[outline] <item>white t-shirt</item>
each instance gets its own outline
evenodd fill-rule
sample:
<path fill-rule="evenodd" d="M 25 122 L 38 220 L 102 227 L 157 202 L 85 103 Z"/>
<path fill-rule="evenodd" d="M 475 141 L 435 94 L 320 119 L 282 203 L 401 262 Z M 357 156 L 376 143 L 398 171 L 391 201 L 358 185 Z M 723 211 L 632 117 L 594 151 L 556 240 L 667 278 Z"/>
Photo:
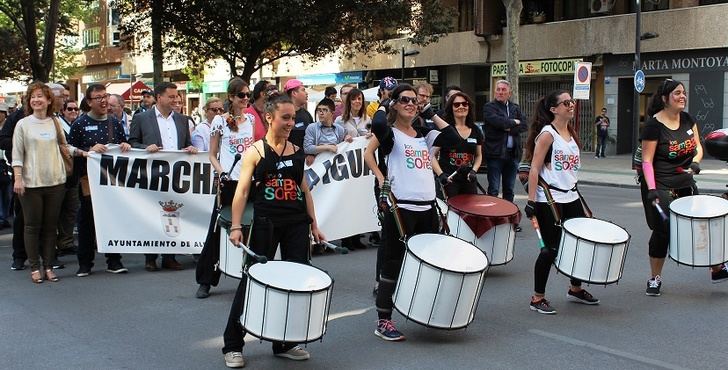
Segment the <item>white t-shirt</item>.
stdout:
<path fill-rule="evenodd" d="M 191 136 L 192 145 L 196 147 L 199 151 L 209 151 L 210 138 L 211 134 L 211 123 L 208 123 L 206 120 L 201 123 L 197 125 Z"/>
<path fill-rule="evenodd" d="M 435 130 L 430 131 L 425 137 L 410 137 L 396 128 L 392 128 L 394 143 L 392 150 L 387 159 L 388 177 L 391 183 L 392 192 L 397 199 L 416 201 L 433 201 L 435 197 L 435 187 L 431 162 L 435 159 L 431 156 L 433 142 L 440 133 Z M 397 204 L 402 208 L 414 211 L 424 211 L 430 209 L 430 205 Z"/>
<path fill-rule="evenodd" d="M 572 190 L 577 182 L 577 174 L 580 167 L 580 150 L 576 142 L 573 138 L 567 143 L 551 125 L 546 125 L 536 138 L 536 143 L 540 139 L 545 132 L 549 132 L 554 139 L 552 146 L 551 161 L 549 167 L 545 162 L 540 172 L 540 176 L 550 185 L 563 190 L 570 190 L 567 192 L 551 189 L 551 195 L 557 203 L 568 203 L 578 199 L 578 193 Z M 547 201 L 544 191 L 541 187 L 537 187 L 536 202 L 543 202 Z"/>
<path fill-rule="evenodd" d="M 219 160 L 224 171 L 229 173 L 231 180 L 239 180 L 240 168 L 242 160 L 238 161 L 233 169 L 230 169 L 235 159 L 235 154 L 242 154 L 254 143 L 253 126 L 255 122 L 254 116 L 248 113 L 244 113 L 245 121 L 237 124 L 238 130 L 234 133 L 228 126 L 223 116 L 219 115 L 214 118 L 212 122 L 211 131 L 210 135 L 220 135 Z"/>

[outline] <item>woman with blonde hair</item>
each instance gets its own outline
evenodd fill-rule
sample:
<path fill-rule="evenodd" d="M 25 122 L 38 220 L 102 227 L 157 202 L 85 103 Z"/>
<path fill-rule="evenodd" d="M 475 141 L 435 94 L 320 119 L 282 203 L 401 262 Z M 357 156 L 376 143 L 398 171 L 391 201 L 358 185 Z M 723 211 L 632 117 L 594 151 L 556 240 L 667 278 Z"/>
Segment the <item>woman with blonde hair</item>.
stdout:
<path fill-rule="evenodd" d="M 18 194 L 24 213 L 25 228 L 24 233 L 25 247 L 31 269 L 31 278 L 34 283 L 42 283 L 44 278 L 55 282 L 59 280 L 53 270 L 52 264 L 55 254 L 56 229 L 65 191 L 66 173 L 64 158 L 75 155 L 86 157 L 87 153 L 67 144 L 59 123 L 55 116 L 54 99 L 50 88 L 37 81 L 28 87 L 24 106 L 29 115 L 19 121 L 13 135 L 12 163 L 14 178 L 14 191 Z M 41 255 L 44 272 L 41 271 Z"/>

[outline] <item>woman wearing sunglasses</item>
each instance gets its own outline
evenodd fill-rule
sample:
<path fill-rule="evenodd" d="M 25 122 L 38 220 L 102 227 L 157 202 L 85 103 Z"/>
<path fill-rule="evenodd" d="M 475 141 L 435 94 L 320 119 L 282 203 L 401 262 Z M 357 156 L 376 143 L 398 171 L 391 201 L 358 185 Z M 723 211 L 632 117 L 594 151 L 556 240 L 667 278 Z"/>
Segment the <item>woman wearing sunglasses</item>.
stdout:
<path fill-rule="evenodd" d="M 648 225 L 652 232 L 649 242 L 649 251 L 651 276 L 647 283 L 646 296 L 661 296 L 662 270 L 668 251 L 670 236 L 670 223 L 661 218 L 656 207 L 661 207 L 663 214 L 670 214 L 670 202 L 680 197 L 697 194 L 698 190 L 693 175 L 700 172 L 699 164 L 703 155 L 698 126 L 694 118 L 684 111 L 687 105 L 687 91 L 682 83 L 668 78 L 660 86 L 651 101 L 647 111 L 647 119 L 641 134 L 642 156 L 642 173 L 640 177 L 642 200 Z M 728 271 L 725 264 L 711 266 L 712 283 L 716 283 L 728 280 Z"/>
<path fill-rule="evenodd" d="M 209 150 L 209 159 L 217 175 L 219 187 L 216 203 L 213 208 L 207 236 L 196 269 L 196 278 L 199 285 L 196 295 L 199 299 L 209 297 L 210 287 L 218 284 L 221 272 L 214 269 L 214 265 L 219 261 L 219 248 L 220 228 L 216 227 L 216 220 L 220 209 L 231 205 L 233 196 L 239 177 L 241 160 L 236 161 L 236 155 L 242 155 L 254 142 L 254 128 L 255 118 L 250 114 L 244 112 L 248 105 L 251 95 L 248 84 L 240 78 L 235 78 L 230 81 L 228 86 L 229 112 L 214 116 L 212 123 Z"/>
<path fill-rule="evenodd" d="M 205 118 L 201 123 L 197 125 L 192 133 L 192 145 L 201 151 L 210 151 L 210 140 L 212 123 L 215 117 L 224 113 L 223 103 L 222 100 L 216 97 L 211 97 L 206 102 L 203 108 L 205 116 Z"/>
<path fill-rule="evenodd" d="M 433 153 L 438 159 L 440 170 L 434 169 L 447 198 L 460 194 L 476 194 L 477 169 L 482 164 L 482 154 L 483 134 L 474 122 L 474 110 L 469 108 L 473 106 L 472 99 L 462 92 L 455 92 L 447 102 L 444 112 L 444 120 L 454 126 L 459 135 L 459 140 L 455 145 L 440 148 L 435 146 Z"/>
<path fill-rule="evenodd" d="M 528 183 L 528 201 L 525 211 L 527 218 L 536 217 L 545 247 L 541 249 L 535 264 L 535 291 L 530 303 L 530 309 L 543 314 L 555 314 L 556 311 L 545 297 L 545 290 L 551 266 L 557 254 L 562 229 L 558 226 L 545 192 L 549 192 L 555 202 L 553 206 L 560 212 L 562 222 L 570 218 L 585 217 L 585 212 L 578 194 L 575 190 L 578 170 L 580 166 L 580 150 L 576 131 L 570 123 L 574 116 L 575 102 L 566 90 L 556 90 L 539 100 L 535 109 L 536 113 L 530 128 L 525 150 L 525 158 L 531 162 Z M 582 288 L 579 280 L 571 278 L 571 284 L 566 297 L 575 302 L 592 305 L 597 305 L 600 301 Z M 548 189 L 539 188 L 539 177 L 549 184 Z"/>
<path fill-rule="evenodd" d="M 419 114 L 424 118 L 432 120 L 440 131 L 419 126 L 414 128 L 412 123 L 418 111 L 416 91 L 409 85 L 401 84 L 392 91 L 392 101 L 384 100 L 373 117 L 372 130 L 373 136 L 365 152 L 365 162 L 374 173 L 382 193 L 386 196 L 388 186 L 382 186 L 391 183 L 391 193 L 397 201 L 399 218 L 405 235 L 400 235 L 395 216 L 380 200 L 380 212 L 384 214 L 383 225 L 384 244 L 379 285 L 376 300 L 379 321 L 374 334 L 387 341 L 398 341 L 404 339 L 404 335 L 396 329 L 392 320 L 393 294 L 404 256 L 405 248 L 403 238 L 422 233 L 437 233 L 439 224 L 435 207 L 435 183 L 432 169 L 437 165 L 431 154 L 434 147 L 453 146 L 459 139 L 457 132 L 449 125 L 435 114 L 429 105 Z M 374 153 L 379 148 L 380 164 L 375 160 Z"/>

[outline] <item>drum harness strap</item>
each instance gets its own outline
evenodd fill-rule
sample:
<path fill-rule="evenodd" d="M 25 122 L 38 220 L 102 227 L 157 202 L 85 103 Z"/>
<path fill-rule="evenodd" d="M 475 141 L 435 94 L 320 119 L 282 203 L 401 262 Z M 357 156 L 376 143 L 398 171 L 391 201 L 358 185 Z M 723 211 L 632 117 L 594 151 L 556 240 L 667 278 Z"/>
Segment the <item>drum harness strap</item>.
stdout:
<path fill-rule="evenodd" d="M 584 198 L 578 188 L 576 183 L 573 188 L 567 190 L 559 188 L 549 184 L 539 175 L 538 181 L 538 185 L 544 190 L 545 197 L 547 198 L 547 203 L 549 206 L 556 221 L 556 225 L 560 227 L 561 225 L 561 215 L 557 207 L 556 208 L 556 203 L 552 195 L 551 190 L 555 190 L 563 193 L 567 193 L 570 191 L 575 191 L 579 198 L 581 204 L 587 217 L 592 218 L 593 214 L 591 210 L 588 206 Z"/>

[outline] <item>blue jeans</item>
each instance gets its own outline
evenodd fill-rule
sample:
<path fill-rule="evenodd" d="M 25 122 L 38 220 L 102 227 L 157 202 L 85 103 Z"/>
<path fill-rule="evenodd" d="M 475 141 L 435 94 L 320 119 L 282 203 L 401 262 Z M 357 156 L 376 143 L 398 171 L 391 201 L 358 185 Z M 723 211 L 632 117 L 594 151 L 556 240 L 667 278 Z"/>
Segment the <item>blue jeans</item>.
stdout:
<path fill-rule="evenodd" d="M 605 134 L 606 135 L 599 134 L 598 137 L 597 145 L 595 153 L 595 156 L 604 158 L 605 156 L 605 150 L 607 139 L 607 135 Z"/>
<path fill-rule="evenodd" d="M 497 197 L 501 190 L 501 181 L 502 185 L 503 199 L 513 202 L 514 196 L 514 185 L 518 167 L 518 161 L 513 159 L 506 159 L 488 158 L 487 160 L 488 195 Z"/>

